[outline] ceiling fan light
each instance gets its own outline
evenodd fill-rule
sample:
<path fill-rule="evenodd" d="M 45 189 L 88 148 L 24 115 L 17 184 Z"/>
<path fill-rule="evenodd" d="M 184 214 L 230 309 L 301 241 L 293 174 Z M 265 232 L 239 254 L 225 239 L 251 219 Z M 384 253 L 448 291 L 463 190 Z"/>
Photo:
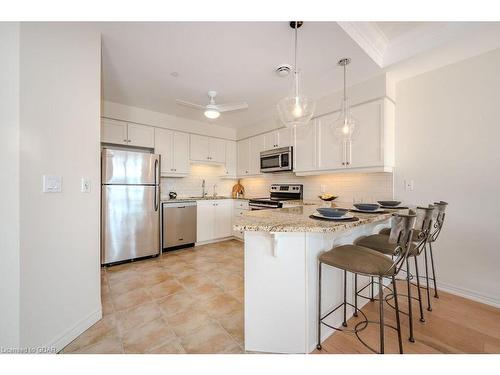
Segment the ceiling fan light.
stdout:
<path fill-rule="evenodd" d="M 220 116 L 220 112 L 214 109 L 207 109 L 204 113 L 205 117 L 209 118 L 210 119 L 215 119 L 219 117 Z"/>

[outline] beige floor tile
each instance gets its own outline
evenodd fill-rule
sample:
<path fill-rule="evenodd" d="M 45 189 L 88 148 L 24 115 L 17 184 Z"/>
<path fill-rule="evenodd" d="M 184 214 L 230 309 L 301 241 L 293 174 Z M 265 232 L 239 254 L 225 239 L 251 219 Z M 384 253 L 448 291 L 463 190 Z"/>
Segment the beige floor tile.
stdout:
<path fill-rule="evenodd" d="M 175 334 L 162 317 L 158 319 L 135 328 L 123 334 L 122 339 L 125 353 L 147 353 L 153 349 L 165 344 L 175 338 Z"/>
<path fill-rule="evenodd" d="M 222 353 L 227 351 L 230 352 L 239 349 L 241 350 L 234 340 L 229 336 L 225 330 L 215 323 L 204 326 L 193 334 L 185 337 L 181 337 L 181 343 L 187 353 Z"/>
<path fill-rule="evenodd" d="M 132 268 L 127 268 L 129 269 L 122 269 L 121 271 L 117 271 L 110 273 L 109 270 L 107 274 L 108 278 L 108 282 L 115 281 L 121 281 L 140 276 L 139 275 L 139 274 L 136 270 Z M 110 268 L 114 267 L 114 266 L 110 267 Z"/>
<path fill-rule="evenodd" d="M 102 312 L 103 316 L 106 316 L 114 313 L 114 309 L 112 301 L 109 299 L 102 300 L 104 299 L 101 300 L 102 306 Z"/>
<path fill-rule="evenodd" d="M 115 296 L 129 292 L 133 290 L 139 289 L 145 286 L 142 280 L 139 276 L 134 275 L 134 276 L 122 280 L 120 279 L 114 279 L 110 280 L 110 290 L 112 295 Z"/>
<path fill-rule="evenodd" d="M 76 339 L 64 348 L 64 352 L 73 352 L 88 346 L 96 343 L 102 340 L 107 337 L 117 337 L 119 336 L 118 332 L 116 328 L 115 319 L 114 315 L 110 315 L 105 317 L 96 323 L 83 333 Z"/>
<path fill-rule="evenodd" d="M 222 316 L 236 312 L 242 308 L 242 304 L 233 297 L 227 294 L 222 294 L 208 300 L 200 302 L 200 306 L 206 309 L 207 313 L 213 316 L 218 318 Z"/>
<path fill-rule="evenodd" d="M 168 296 L 162 299 L 155 300 L 157 304 L 161 310 L 164 316 L 168 317 L 182 312 L 188 313 L 197 303 L 197 301 L 191 294 L 184 290 Z"/>
<path fill-rule="evenodd" d="M 233 297 L 241 303 L 245 302 L 244 301 L 244 287 L 241 287 L 236 289 L 228 291 L 227 290 L 227 294 L 231 295 Z"/>
<path fill-rule="evenodd" d="M 201 285 L 188 289 L 191 294 L 195 298 L 200 301 L 208 300 L 220 295 L 224 293 L 222 289 L 214 283 L 209 281 Z"/>
<path fill-rule="evenodd" d="M 199 274 L 195 274 L 182 277 L 178 279 L 179 283 L 180 283 L 185 287 L 189 289 L 201 286 L 201 285 L 205 284 L 211 281 L 202 273 L 197 273 Z"/>
<path fill-rule="evenodd" d="M 137 306 L 130 309 L 120 311 L 116 313 L 116 323 L 118 328 L 120 332 L 124 332 L 142 325 L 149 322 L 153 321 L 161 317 L 161 311 L 155 302 L 149 303 Z"/>
<path fill-rule="evenodd" d="M 176 338 L 175 338 L 163 345 L 154 349 L 149 352 L 151 354 L 184 354 L 186 353 L 184 349 L 181 344 L 180 339 Z"/>
<path fill-rule="evenodd" d="M 106 337 L 96 343 L 80 349 L 72 353 L 79 354 L 123 354 L 123 348 L 122 343 L 120 339 L 116 337 L 110 336 L 111 337 Z"/>
<path fill-rule="evenodd" d="M 243 287 L 243 279 L 240 275 L 233 274 L 231 275 L 224 276 L 215 281 L 215 283 L 225 290 L 223 291 L 229 291 L 241 288 Z"/>
<path fill-rule="evenodd" d="M 148 272 L 144 272 L 141 276 L 142 281 L 145 285 L 150 286 L 162 283 L 163 282 L 168 280 L 172 280 L 175 278 L 173 274 L 165 269 L 163 268 L 158 268 L 160 269 L 150 270 Z"/>
<path fill-rule="evenodd" d="M 152 298 L 146 289 L 142 288 L 143 289 L 138 289 L 125 293 L 121 294 L 117 296 L 113 296 L 113 304 L 115 311 L 125 310 L 148 302 L 151 302 Z"/>
<path fill-rule="evenodd" d="M 176 335 L 181 337 L 189 335 L 194 333 L 198 331 L 203 327 L 211 323 L 212 321 L 209 315 L 200 308 L 193 307 L 191 310 L 182 312 L 171 316 L 166 318 L 169 324 L 172 328 Z"/>
<path fill-rule="evenodd" d="M 225 317 L 218 318 L 218 321 L 223 328 L 232 336 L 239 345 L 244 345 L 244 314 L 242 310 L 236 312 L 229 315 L 223 316 Z"/>
<path fill-rule="evenodd" d="M 152 286 L 148 289 L 150 294 L 153 299 L 159 299 L 178 292 L 184 289 L 176 280 L 168 280 L 161 283 Z"/>

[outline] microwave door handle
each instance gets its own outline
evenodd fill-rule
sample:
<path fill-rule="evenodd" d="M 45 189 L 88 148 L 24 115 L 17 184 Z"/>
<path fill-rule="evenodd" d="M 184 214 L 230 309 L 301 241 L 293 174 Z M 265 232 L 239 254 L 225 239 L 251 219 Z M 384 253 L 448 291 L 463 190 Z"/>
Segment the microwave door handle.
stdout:
<path fill-rule="evenodd" d="M 279 167 L 281 170 L 282 166 L 282 155 L 281 153 L 277 156 L 279 156 Z"/>

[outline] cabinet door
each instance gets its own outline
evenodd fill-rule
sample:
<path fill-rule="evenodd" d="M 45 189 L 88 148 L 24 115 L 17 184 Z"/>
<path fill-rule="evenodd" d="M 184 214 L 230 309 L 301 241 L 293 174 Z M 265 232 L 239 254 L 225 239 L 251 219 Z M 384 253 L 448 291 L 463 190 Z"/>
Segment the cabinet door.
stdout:
<path fill-rule="evenodd" d="M 175 173 L 182 174 L 187 174 L 190 172 L 189 153 L 189 134 L 185 133 L 181 133 L 175 132 L 173 135 L 173 168 Z"/>
<path fill-rule="evenodd" d="M 357 121 L 357 132 L 351 144 L 350 150 L 347 146 L 347 157 L 348 167 L 370 167 L 383 165 L 383 149 L 382 151 L 383 136 L 382 101 L 376 101 L 351 108 L 352 115 Z"/>
<path fill-rule="evenodd" d="M 249 174 L 254 175 L 260 174 L 260 152 L 265 150 L 265 140 L 264 135 L 261 135 L 250 138 L 249 149 Z"/>
<path fill-rule="evenodd" d="M 344 147 L 342 141 L 337 139 L 334 132 L 331 127 L 332 122 L 337 118 L 338 114 L 336 113 L 330 115 L 324 116 L 317 119 L 317 126 L 318 134 L 317 138 L 318 146 L 318 169 L 340 169 L 345 168 L 344 164 Z"/>
<path fill-rule="evenodd" d="M 152 148 L 154 147 L 154 128 L 150 126 L 128 123 L 127 126 L 128 144 L 134 146 Z"/>
<path fill-rule="evenodd" d="M 276 131 L 275 131 L 268 133 L 264 134 L 265 151 L 266 150 L 268 150 L 279 147 L 278 146 L 278 132 Z"/>
<path fill-rule="evenodd" d="M 241 141 L 237 142 L 237 172 L 238 176 L 244 176 L 249 174 L 249 138 Z"/>
<path fill-rule="evenodd" d="M 215 217 L 215 210 L 214 201 L 197 201 L 197 242 L 208 241 L 214 239 Z"/>
<path fill-rule="evenodd" d="M 294 151 L 295 155 L 295 171 L 314 171 L 317 167 L 316 138 L 316 121 L 315 121 L 303 126 L 295 128 L 296 134 L 295 136 L 296 142 Z"/>
<path fill-rule="evenodd" d="M 213 162 L 221 163 L 225 163 L 225 153 L 226 141 L 222 139 L 214 138 L 210 138 L 209 141 L 209 153 L 210 161 Z"/>
<path fill-rule="evenodd" d="M 288 147 L 293 145 L 292 129 L 284 128 L 277 131 L 277 141 L 278 147 Z"/>
<path fill-rule="evenodd" d="M 101 142 L 105 143 L 122 144 L 127 144 L 127 123 L 119 121 L 107 119 L 101 119 Z"/>
<path fill-rule="evenodd" d="M 228 237 L 232 235 L 232 218 L 233 206 L 232 200 L 226 200 L 215 201 L 215 238 L 221 238 Z"/>
<path fill-rule="evenodd" d="M 237 149 L 236 142 L 234 141 L 226 141 L 225 156 L 225 168 L 224 170 L 225 176 L 231 177 L 235 177 L 237 173 Z"/>
<path fill-rule="evenodd" d="M 190 159 L 198 161 L 210 161 L 209 156 L 209 139 L 208 137 L 191 134 L 190 137 Z"/>
<path fill-rule="evenodd" d="M 161 156 L 161 175 L 171 174 L 174 172 L 173 161 L 173 149 L 172 151 L 173 143 L 173 132 L 168 130 L 156 128 L 155 131 L 155 153 L 160 154 Z"/>

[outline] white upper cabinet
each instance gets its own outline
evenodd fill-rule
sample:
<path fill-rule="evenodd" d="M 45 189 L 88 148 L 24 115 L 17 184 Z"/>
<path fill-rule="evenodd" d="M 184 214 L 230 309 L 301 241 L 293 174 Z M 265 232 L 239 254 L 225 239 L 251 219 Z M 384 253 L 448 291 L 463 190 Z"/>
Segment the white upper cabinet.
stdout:
<path fill-rule="evenodd" d="M 236 178 L 237 174 L 237 145 L 235 141 L 226 141 L 225 150 L 225 164 L 224 173 L 223 177 L 232 178 Z"/>
<path fill-rule="evenodd" d="M 287 128 L 283 128 L 278 130 L 263 134 L 264 136 L 265 150 L 270 150 L 274 148 L 288 147 L 293 145 L 292 138 L 292 130 Z"/>
<path fill-rule="evenodd" d="M 196 161 L 208 162 L 221 163 L 225 163 L 225 140 L 203 136 L 191 134 L 190 151 L 190 156 L 191 160 Z"/>
<path fill-rule="evenodd" d="M 127 145 L 140 147 L 153 148 L 154 146 L 154 127 L 130 123 L 108 119 L 102 119 L 101 124 L 101 142 L 107 143 Z"/>
<path fill-rule="evenodd" d="M 249 174 L 250 170 L 250 139 L 245 139 L 237 142 L 237 175 L 243 177 Z"/>
<path fill-rule="evenodd" d="M 335 137 L 334 131 L 332 129 L 332 122 L 336 120 L 338 116 L 336 113 L 320 117 L 316 120 L 318 133 L 317 139 L 318 141 L 318 169 L 323 170 L 328 170 L 344 168 L 345 164 L 344 159 L 344 152 L 343 143 Z"/>
<path fill-rule="evenodd" d="M 127 123 L 125 122 L 108 119 L 101 119 L 101 142 L 105 143 L 122 144 L 128 144 L 127 133 Z"/>
<path fill-rule="evenodd" d="M 152 148 L 154 147 L 154 127 L 142 125 L 137 124 L 127 123 L 128 145 L 134 146 Z"/>
<path fill-rule="evenodd" d="M 316 145 L 317 135 L 317 121 L 311 121 L 310 123 L 304 126 L 297 127 L 295 130 L 296 134 L 295 137 L 296 141 L 294 150 L 295 160 L 295 172 L 308 172 L 317 170 L 318 165 L 317 160 L 317 149 Z"/>
<path fill-rule="evenodd" d="M 254 137 L 250 138 L 249 143 L 249 149 L 250 153 L 249 158 L 249 175 L 256 175 L 261 174 L 260 169 L 260 152 L 266 150 L 265 139 L 265 135 L 259 135 Z"/>
<path fill-rule="evenodd" d="M 156 128 L 155 131 L 155 153 L 160 154 L 161 156 L 161 176 L 173 176 L 188 175 L 190 170 L 189 161 L 189 134 L 185 133 L 175 132 L 169 130 Z"/>

